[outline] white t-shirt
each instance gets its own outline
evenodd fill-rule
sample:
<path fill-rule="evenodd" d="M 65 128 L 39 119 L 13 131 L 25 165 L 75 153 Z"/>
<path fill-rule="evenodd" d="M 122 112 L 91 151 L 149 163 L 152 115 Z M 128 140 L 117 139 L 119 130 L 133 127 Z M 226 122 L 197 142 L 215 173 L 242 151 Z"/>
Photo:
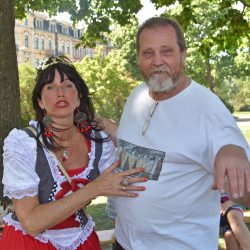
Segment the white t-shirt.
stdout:
<path fill-rule="evenodd" d="M 214 162 L 217 152 L 223 145 L 234 144 L 246 148 L 249 155 L 249 148 L 235 121 L 218 97 L 204 87 L 192 81 L 190 85 L 177 95 L 169 99 L 159 102 L 152 116 L 146 133 L 142 136 L 142 129 L 155 102 L 149 95 L 148 87 L 143 83 L 136 88 L 126 103 L 117 134 L 121 161 L 121 168 L 125 169 L 132 166 L 145 167 L 149 181 L 135 184 L 145 186 L 146 190 L 140 193 L 136 199 L 118 197 L 114 199 L 115 208 L 117 215 L 115 234 L 118 241 L 126 250 L 168 250 L 214 250 L 218 248 L 220 193 L 211 189 L 214 179 Z"/>

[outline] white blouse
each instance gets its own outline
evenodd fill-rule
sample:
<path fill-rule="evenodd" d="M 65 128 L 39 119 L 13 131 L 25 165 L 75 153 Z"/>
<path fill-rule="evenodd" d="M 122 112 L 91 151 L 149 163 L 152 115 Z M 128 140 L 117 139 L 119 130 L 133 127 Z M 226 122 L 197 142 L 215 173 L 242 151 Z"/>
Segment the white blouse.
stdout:
<path fill-rule="evenodd" d="M 4 196 L 8 196 L 10 198 L 20 199 L 27 196 L 32 197 L 38 195 L 38 187 L 40 179 L 35 170 L 37 153 L 37 144 L 36 140 L 28 135 L 25 131 L 17 129 L 13 129 L 6 138 L 4 142 L 3 164 L 4 166 L 3 178 L 2 182 L 4 185 Z M 86 240 L 93 230 L 94 223 L 90 217 L 87 225 L 83 228 L 68 228 L 57 230 L 47 230 L 42 233 L 39 233 L 35 238 L 42 242 L 46 242 L 50 241 L 57 249 L 68 250 L 73 250 Z M 111 140 L 107 142 L 103 142 L 102 150 L 102 154 L 98 164 L 98 168 L 101 173 L 108 167 L 117 160 L 116 150 Z M 44 146 L 44 151 L 47 158 L 52 175 L 56 184 L 54 187 L 52 200 L 55 200 L 54 197 L 61 189 L 61 183 L 66 181 L 66 178 L 61 173 L 57 165 L 57 160 L 53 158 Z M 95 157 L 95 142 L 91 140 L 91 149 L 89 153 L 89 161 L 88 165 L 82 172 L 70 178 L 73 179 L 86 178 L 93 168 L 93 164 Z M 12 219 L 9 213 L 3 220 L 9 225 L 13 225 L 17 229 L 22 230 L 23 234 L 26 234 L 20 223 Z M 36 125 L 36 121 L 31 121 L 30 125 Z M 101 131 L 101 137 L 106 137 L 105 133 Z M 81 189 L 84 185 L 82 184 L 78 184 Z"/>

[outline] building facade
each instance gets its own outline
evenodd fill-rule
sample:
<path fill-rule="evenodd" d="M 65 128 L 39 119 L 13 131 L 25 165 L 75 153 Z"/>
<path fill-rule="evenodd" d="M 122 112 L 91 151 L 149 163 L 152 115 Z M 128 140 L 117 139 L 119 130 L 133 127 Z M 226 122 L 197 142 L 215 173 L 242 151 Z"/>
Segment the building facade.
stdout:
<path fill-rule="evenodd" d="M 25 19 L 21 20 L 16 19 L 15 28 L 15 38 L 16 42 L 17 58 L 18 64 L 27 62 L 28 60 L 35 67 L 39 66 L 42 60 L 52 55 L 64 55 L 68 57 L 71 61 L 77 61 L 81 60 L 84 56 L 89 55 L 91 59 L 94 55 L 95 51 L 93 48 L 85 48 L 82 46 L 76 48 L 76 45 L 80 43 L 80 38 L 84 33 L 83 27 L 82 29 L 76 28 L 69 22 L 59 20 L 55 18 L 51 17 L 44 13 L 32 12 L 28 12 Z"/>

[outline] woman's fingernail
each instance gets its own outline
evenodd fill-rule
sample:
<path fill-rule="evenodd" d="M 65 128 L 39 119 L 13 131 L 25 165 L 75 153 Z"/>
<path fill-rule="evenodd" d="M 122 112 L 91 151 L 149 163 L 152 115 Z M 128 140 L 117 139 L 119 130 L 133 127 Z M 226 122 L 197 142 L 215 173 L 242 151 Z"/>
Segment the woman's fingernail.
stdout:
<path fill-rule="evenodd" d="M 142 192 L 143 191 L 146 190 L 146 187 L 142 186 L 144 187 L 141 187 Z"/>
<path fill-rule="evenodd" d="M 133 192 L 132 197 L 138 197 L 140 195 L 136 193 L 134 193 Z"/>
<path fill-rule="evenodd" d="M 148 178 L 146 177 L 142 180 L 146 182 L 147 180 L 148 182 Z"/>
<path fill-rule="evenodd" d="M 144 168 L 140 168 L 140 172 L 144 172 Z"/>

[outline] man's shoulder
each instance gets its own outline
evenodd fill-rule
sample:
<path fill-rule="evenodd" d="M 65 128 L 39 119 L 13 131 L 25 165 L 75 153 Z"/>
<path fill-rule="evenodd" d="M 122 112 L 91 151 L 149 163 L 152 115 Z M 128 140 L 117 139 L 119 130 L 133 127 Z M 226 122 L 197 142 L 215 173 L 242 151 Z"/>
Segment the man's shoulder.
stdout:
<path fill-rule="evenodd" d="M 140 82 L 134 89 L 132 92 L 142 91 L 143 90 L 148 89 L 148 87 L 145 82 Z"/>

